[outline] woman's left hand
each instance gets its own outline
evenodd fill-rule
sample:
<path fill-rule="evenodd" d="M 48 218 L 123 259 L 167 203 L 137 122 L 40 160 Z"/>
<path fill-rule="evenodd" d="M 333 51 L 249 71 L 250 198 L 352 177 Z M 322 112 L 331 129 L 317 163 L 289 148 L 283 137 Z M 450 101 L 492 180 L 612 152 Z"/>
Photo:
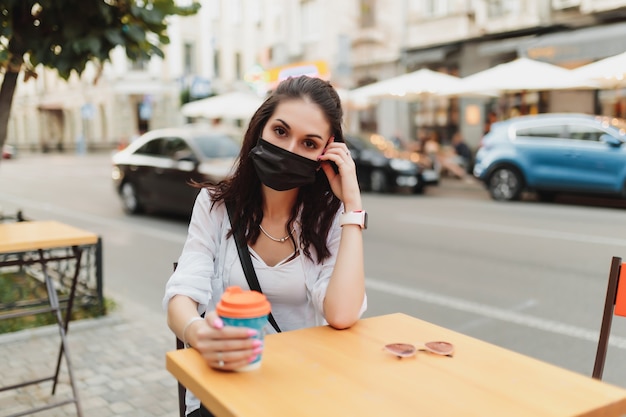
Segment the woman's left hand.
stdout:
<path fill-rule="evenodd" d="M 356 173 L 356 166 L 345 143 L 331 141 L 327 146 L 325 151 L 318 159 L 322 162 L 321 166 L 324 172 L 327 177 L 333 192 L 344 204 L 347 210 L 361 209 L 361 201 L 360 193 Z M 329 162 L 334 162 L 337 167 L 339 172 L 337 174 Z"/>

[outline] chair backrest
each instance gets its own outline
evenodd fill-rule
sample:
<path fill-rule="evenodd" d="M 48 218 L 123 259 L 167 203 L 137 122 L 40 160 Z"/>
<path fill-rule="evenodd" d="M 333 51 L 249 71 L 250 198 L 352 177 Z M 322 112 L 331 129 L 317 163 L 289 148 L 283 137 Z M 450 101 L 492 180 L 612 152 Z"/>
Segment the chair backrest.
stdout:
<path fill-rule="evenodd" d="M 185 417 L 186 408 L 185 401 L 186 388 L 178 381 L 178 397 L 179 413 L 179 417 Z M 176 349 L 184 349 L 184 343 L 176 336 Z M 173 270 L 175 271 L 177 267 L 177 262 L 173 262 Z"/>
<path fill-rule="evenodd" d="M 619 257 L 613 257 L 611 263 L 609 275 L 607 292 L 605 302 L 600 334 L 592 377 L 598 379 L 602 379 L 603 370 L 607 351 L 609 337 L 613 315 L 617 315 L 626 317 L 626 268 Z"/>

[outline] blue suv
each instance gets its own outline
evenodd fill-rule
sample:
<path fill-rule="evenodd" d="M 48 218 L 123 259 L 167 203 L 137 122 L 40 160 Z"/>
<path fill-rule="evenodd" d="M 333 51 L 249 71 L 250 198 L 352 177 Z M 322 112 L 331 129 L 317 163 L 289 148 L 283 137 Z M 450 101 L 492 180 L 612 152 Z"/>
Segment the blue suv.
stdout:
<path fill-rule="evenodd" d="M 518 200 L 524 190 L 535 191 L 541 200 L 550 201 L 558 192 L 610 195 L 626 198 L 626 123 L 621 119 L 581 114 L 557 114 L 553 113 L 518 117 L 493 124 L 489 133 L 484 136 L 477 154 L 473 174 L 484 183 L 494 200 Z"/>

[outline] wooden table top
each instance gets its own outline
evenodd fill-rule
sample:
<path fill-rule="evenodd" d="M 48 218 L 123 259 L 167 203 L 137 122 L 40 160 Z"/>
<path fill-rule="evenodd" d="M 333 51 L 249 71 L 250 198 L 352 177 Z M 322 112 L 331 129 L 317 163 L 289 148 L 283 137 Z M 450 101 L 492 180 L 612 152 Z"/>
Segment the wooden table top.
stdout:
<path fill-rule="evenodd" d="M 27 221 L 23 222 L 0 223 L 0 253 L 8 253 L 28 251 L 42 249 L 50 249 L 60 247 L 66 247 L 78 245 L 88 245 L 97 243 L 98 237 L 96 234 L 62 223 L 55 221 Z"/>
<path fill-rule="evenodd" d="M 620 416 L 626 414 L 626 390 L 555 366 L 400 313 L 359 320 L 351 329 L 339 331 L 326 326 L 287 332 L 266 337 L 262 366 L 259 370 L 242 373 L 219 372 L 209 368 L 195 349 L 183 349 L 166 353 L 166 368 L 219 417 L 334 416 L 389 416 L 393 417 L 438 416 L 489 416 L 500 417 L 531 416 Z M 438 356 L 424 351 L 411 358 L 399 359 L 383 349 L 384 344 L 399 342 L 416 344 L 435 340 L 447 341 L 455 345 L 454 357 Z"/>

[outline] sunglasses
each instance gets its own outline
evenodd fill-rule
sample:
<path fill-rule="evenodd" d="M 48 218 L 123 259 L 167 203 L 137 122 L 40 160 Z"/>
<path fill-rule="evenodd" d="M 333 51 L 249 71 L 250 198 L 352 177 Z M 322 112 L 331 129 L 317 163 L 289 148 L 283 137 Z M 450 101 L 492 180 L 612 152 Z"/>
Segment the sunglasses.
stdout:
<path fill-rule="evenodd" d="M 442 341 L 432 341 L 425 343 L 421 346 L 419 348 L 412 344 L 404 343 L 394 343 L 385 345 L 384 349 L 396 356 L 400 359 L 413 356 L 419 351 L 425 351 L 439 355 L 452 357 L 454 352 L 454 347 L 451 343 Z"/>

